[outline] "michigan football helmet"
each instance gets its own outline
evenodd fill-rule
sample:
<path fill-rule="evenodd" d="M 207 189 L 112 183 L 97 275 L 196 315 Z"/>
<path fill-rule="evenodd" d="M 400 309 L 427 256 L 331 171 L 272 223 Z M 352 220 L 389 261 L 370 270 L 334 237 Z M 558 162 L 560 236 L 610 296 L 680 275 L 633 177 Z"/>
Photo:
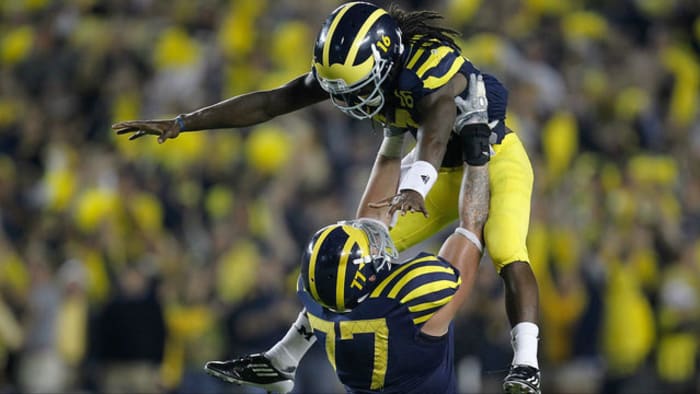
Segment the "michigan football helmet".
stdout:
<path fill-rule="evenodd" d="M 312 71 L 323 89 L 328 92 L 334 105 L 344 112 L 358 119 L 371 118 L 382 110 L 385 100 L 381 85 L 387 78 L 403 52 L 403 47 L 400 30 L 395 20 L 383 9 L 372 4 L 364 2 L 351 2 L 338 7 L 327 19 L 323 25 L 315 43 Z"/>
<path fill-rule="evenodd" d="M 387 227 L 382 223 L 372 219 L 358 219 L 349 221 L 343 221 L 323 228 L 313 235 L 302 256 L 301 277 L 304 288 L 319 304 L 336 312 L 346 312 L 364 300 L 373 287 L 370 278 L 384 269 L 388 270 L 398 257 L 398 252 L 391 239 Z"/>

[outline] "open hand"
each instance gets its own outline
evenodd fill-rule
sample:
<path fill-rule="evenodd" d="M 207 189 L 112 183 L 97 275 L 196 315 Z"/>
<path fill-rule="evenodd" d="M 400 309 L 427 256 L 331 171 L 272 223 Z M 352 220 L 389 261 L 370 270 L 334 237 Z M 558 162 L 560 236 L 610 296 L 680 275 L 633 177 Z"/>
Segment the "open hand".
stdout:
<path fill-rule="evenodd" d="M 421 212 L 425 217 L 429 217 L 426 209 L 424 200 L 420 193 L 409 189 L 401 191 L 399 194 L 368 204 L 369 208 L 378 208 L 389 207 L 388 215 L 392 216 L 395 212 L 400 211 L 403 216 L 408 212 Z"/>
<path fill-rule="evenodd" d="M 488 124 L 488 100 L 486 94 L 486 90 L 482 75 L 473 73 L 469 77 L 468 94 L 465 100 L 460 96 L 455 97 L 455 103 L 460 112 L 457 114 L 454 131 L 459 132 L 466 124 Z"/>
<path fill-rule="evenodd" d="M 129 136 L 129 140 L 133 140 L 141 137 L 145 135 L 154 135 L 158 136 L 158 143 L 162 143 L 169 138 L 176 138 L 181 131 L 176 119 L 167 119 L 165 120 L 136 120 L 119 122 L 111 126 L 113 130 L 115 130 L 118 135 L 133 133 Z"/>

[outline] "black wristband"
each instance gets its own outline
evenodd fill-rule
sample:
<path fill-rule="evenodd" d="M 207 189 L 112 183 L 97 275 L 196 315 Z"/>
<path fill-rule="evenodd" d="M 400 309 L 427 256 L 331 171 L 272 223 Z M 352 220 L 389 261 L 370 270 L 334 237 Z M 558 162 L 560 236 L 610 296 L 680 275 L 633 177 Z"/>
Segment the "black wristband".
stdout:
<path fill-rule="evenodd" d="M 462 143 L 462 148 L 463 160 L 472 166 L 481 166 L 487 163 L 490 158 L 490 146 L 489 142 L 491 133 L 491 129 L 485 124 L 480 123 L 476 124 L 470 124 L 463 126 L 459 133 Z"/>

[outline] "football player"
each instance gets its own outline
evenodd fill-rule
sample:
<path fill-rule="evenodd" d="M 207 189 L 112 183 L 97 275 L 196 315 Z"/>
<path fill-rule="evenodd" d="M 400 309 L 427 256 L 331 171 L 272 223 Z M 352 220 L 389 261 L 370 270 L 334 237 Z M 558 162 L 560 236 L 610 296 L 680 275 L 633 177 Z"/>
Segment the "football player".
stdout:
<path fill-rule="evenodd" d="M 489 203 L 488 164 L 474 167 L 465 166 L 459 203 L 460 225 L 444 242 L 438 254 L 421 253 L 400 263 L 397 249 L 389 233 L 391 203 L 365 204 L 358 211 L 359 219 L 339 222 L 316 231 L 304 251 L 297 288 L 299 297 L 306 309 L 304 315 L 318 340 L 323 344 L 329 361 L 349 393 L 457 393 L 453 356 L 454 334 L 451 322 L 472 287 L 482 253 L 483 227 L 488 215 Z M 257 373 L 257 378 L 268 377 L 270 383 L 256 385 L 271 391 L 288 392 L 294 386 L 291 379 L 278 380 L 273 378 L 284 373 L 267 362 L 267 356 L 257 354 L 239 360 L 210 362 L 204 367 L 210 374 L 232 382 L 246 381 L 239 373 Z M 380 200 L 395 189 L 376 178 L 371 178 L 364 196 L 370 200 Z M 486 124 L 483 82 L 472 75 L 471 93 L 482 95 L 483 116 L 466 120 L 468 128 L 476 128 Z M 390 163 L 394 171 L 399 171 L 399 160 Z"/>
<path fill-rule="evenodd" d="M 538 325 L 538 290 L 526 247 L 533 177 L 529 159 L 517 135 L 504 125 L 508 92 L 496 78 L 482 73 L 488 100 L 488 127 L 465 128 L 463 122 L 468 113 L 468 79 L 470 74 L 481 74 L 461 53 L 453 38 L 454 31 L 430 23 L 441 16 L 431 11 L 405 12 L 393 6 L 389 11 L 368 3 L 352 2 L 340 6 L 326 19 L 316 40 L 311 71 L 275 89 L 244 94 L 172 119 L 125 121 L 112 126 L 118 134 L 131 134 L 130 139 L 155 134 L 161 143 L 186 131 L 251 126 L 328 99 L 342 111 L 358 119 L 371 119 L 383 125 L 385 136 L 379 151 L 371 177 L 395 186 L 399 193 L 389 200 L 389 213 L 419 212 L 424 214 L 400 215 L 391 230 L 392 239 L 399 250 L 412 246 L 434 234 L 459 217 L 457 204 L 463 160 L 474 167 L 489 162 L 490 194 L 489 218 L 484 229 L 485 244 L 493 262 L 505 285 L 507 314 L 512 327 L 513 361 L 503 385 L 506 392 L 539 393 L 539 370 L 537 358 Z M 308 324 L 301 313 L 299 319 L 281 342 L 264 354 L 285 354 L 279 364 L 298 361 L 309 347 L 299 344 Z M 399 171 L 391 164 L 402 156 L 403 138 L 410 133 L 416 138 L 416 147 L 404 157 L 404 166 Z M 361 209 L 369 203 L 366 193 L 362 200 Z M 297 365 L 283 365 L 291 369 Z"/>
<path fill-rule="evenodd" d="M 314 334 L 323 345 L 329 361 L 349 393 L 457 393 L 453 354 L 454 338 L 451 321 L 472 287 L 482 250 L 482 229 L 488 213 L 488 167 L 471 167 L 465 174 L 466 189 L 463 197 L 461 225 L 444 243 L 438 254 L 422 253 L 402 262 L 397 261 L 398 253 L 390 237 L 386 222 L 370 219 L 358 219 L 324 227 L 313 236 L 303 254 L 298 294 L 307 311 L 307 315 Z"/>

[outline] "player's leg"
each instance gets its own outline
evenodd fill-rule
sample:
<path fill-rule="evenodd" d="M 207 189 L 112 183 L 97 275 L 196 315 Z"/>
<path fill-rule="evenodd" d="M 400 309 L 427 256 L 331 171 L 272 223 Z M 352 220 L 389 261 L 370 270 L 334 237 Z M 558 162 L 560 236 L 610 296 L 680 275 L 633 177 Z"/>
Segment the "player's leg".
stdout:
<path fill-rule="evenodd" d="M 427 195 L 425 201 L 428 217 L 418 213 L 399 215 L 390 232 L 392 238 L 398 250 L 402 251 L 415 245 L 431 237 L 458 219 L 458 201 L 463 171 L 462 166 L 453 168 L 440 168 L 438 179 Z"/>
<path fill-rule="evenodd" d="M 302 310 L 297 319 L 290 328 L 286 335 L 270 349 L 263 353 L 248 355 L 235 359 L 223 361 L 210 361 L 206 363 L 204 368 L 206 372 L 227 382 L 259 387 L 275 393 L 288 393 L 294 388 L 294 375 L 300 360 L 316 340 L 312 332 L 305 310 Z"/>
<path fill-rule="evenodd" d="M 506 135 L 501 144 L 495 146 L 496 154 L 492 158 L 490 164 L 491 201 L 489 217 L 485 227 L 485 243 L 496 268 L 504 282 L 506 295 L 506 310 L 512 328 L 511 333 L 514 356 L 510 372 L 504 382 L 504 390 L 508 393 L 539 393 L 539 367 L 537 357 L 539 294 L 536 280 L 530 265 L 526 244 L 530 215 L 530 209 L 533 179 L 532 169 L 526 153 L 515 132 Z"/>

